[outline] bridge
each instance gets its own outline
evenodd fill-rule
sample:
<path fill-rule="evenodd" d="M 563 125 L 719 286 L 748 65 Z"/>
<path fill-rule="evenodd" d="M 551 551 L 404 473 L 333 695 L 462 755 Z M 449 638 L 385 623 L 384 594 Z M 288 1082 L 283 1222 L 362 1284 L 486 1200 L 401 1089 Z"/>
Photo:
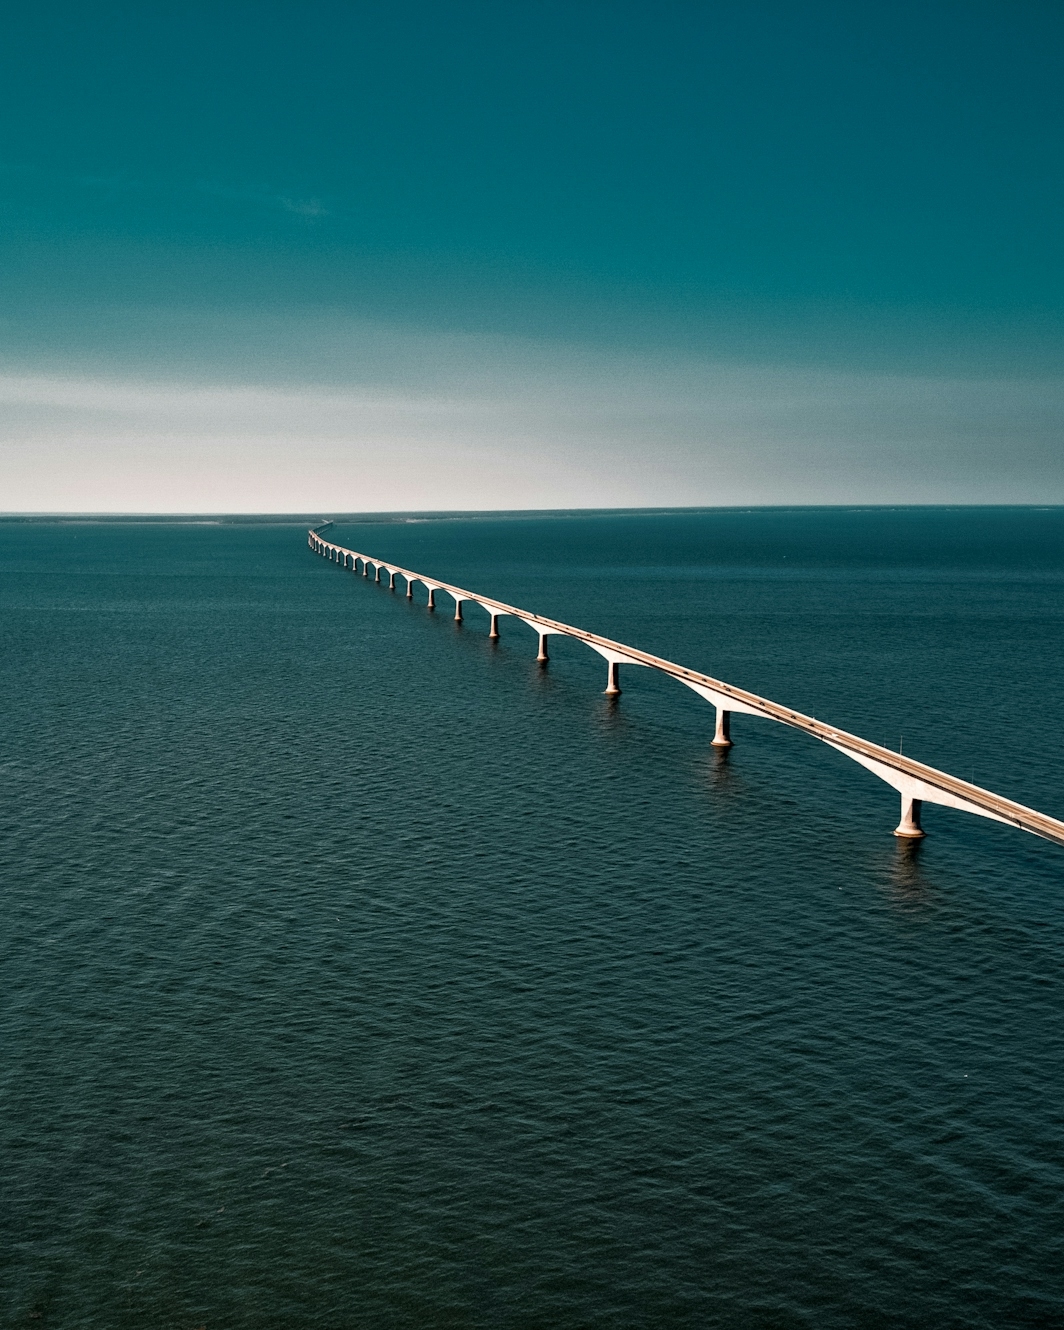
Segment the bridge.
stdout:
<path fill-rule="evenodd" d="M 619 696 L 619 666 L 649 667 L 673 678 L 716 707 L 716 727 L 712 744 L 719 749 L 731 748 L 731 716 L 736 713 L 766 718 L 806 733 L 853 759 L 900 793 L 901 819 L 893 834 L 906 840 L 916 840 L 926 835 L 920 821 L 924 802 L 942 805 L 1008 824 L 1064 846 L 1064 822 L 1058 820 L 903 755 L 737 687 L 618 642 L 463 589 L 324 540 L 317 529 L 308 532 L 310 548 L 323 557 L 368 578 L 371 568 L 378 584 L 386 574 L 389 588 L 395 591 L 397 578 L 404 579 L 407 598 L 412 599 L 415 582 L 427 590 L 427 608 L 436 609 L 436 593 L 441 591 L 453 601 L 455 620 L 462 621 L 464 604 L 478 604 L 489 616 L 489 638 L 498 639 L 500 617 L 517 618 L 539 635 L 538 662 L 548 662 L 548 637 L 559 634 L 582 642 L 606 660 L 607 669 L 606 696 Z"/>

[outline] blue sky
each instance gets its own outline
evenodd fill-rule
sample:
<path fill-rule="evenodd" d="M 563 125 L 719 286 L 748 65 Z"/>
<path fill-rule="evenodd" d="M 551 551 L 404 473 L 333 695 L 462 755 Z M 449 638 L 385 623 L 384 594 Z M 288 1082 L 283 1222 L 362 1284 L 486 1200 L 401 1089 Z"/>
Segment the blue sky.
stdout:
<path fill-rule="evenodd" d="M 1064 11 L 1052 4 L 462 3 L 46 6 L 8 18 L 0 68 L 0 454 L 3 510 L 273 511 L 791 502 L 1064 502 L 1064 270 L 1061 263 Z"/>

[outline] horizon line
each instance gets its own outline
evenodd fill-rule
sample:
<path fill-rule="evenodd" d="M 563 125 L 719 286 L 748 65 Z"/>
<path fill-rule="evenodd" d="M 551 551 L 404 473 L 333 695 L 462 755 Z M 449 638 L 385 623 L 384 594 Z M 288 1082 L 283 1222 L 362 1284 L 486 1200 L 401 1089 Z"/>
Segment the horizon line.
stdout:
<path fill-rule="evenodd" d="M 759 512 L 966 511 L 1064 511 L 1064 503 L 966 503 L 962 502 L 918 503 L 891 503 L 853 502 L 849 503 L 803 503 L 581 507 L 435 509 L 387 509 L 341 512 L 329 518 L 320 510 L 294 512 L 205 510 L 168 512 L 156 510 L 103 511 L 85 510 L 22 510 L 0 511 L 0 522 L 59 521 L 123 521 L 236 523 L 257 521 L 302 522 L 307 520 L 339 522 L 382 522 L 414 519 L 457 520 L 490 517 L 531 518 L 543 516 L 650 515 Z"/>

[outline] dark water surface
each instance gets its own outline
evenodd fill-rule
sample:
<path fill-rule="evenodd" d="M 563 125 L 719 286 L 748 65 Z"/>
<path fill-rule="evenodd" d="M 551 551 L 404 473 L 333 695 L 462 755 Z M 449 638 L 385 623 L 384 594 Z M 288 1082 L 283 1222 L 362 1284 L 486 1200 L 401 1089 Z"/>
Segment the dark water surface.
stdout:
<path fill-rule="evenodd" d="M 0 766 L 0 1040 L 2 1324 L 124 1328 L 457 1327 L 984 1327 L 1064 1325 L 1064 990 L 1064 850 L 1010 828 L 930 807 L 924 844 L 896 843 L 897 795 L 837 752 L 767 722 L 737 716 L 727 758 L 710 750 L 714 710 L 670 680 L 623 667 L 620 704 L 604 700 L 605 664 L 576 643 L 555 640 L 548 670 L 534 666 L 535 636 L 511 622 L 493 647 L 478 609 L 458 628 L 443 597 L 436 615 L 310 554 L 300 525 L 0 523 L 4 727 Z M 912 511 L 551 517 L 338 525 L 341 542 L 643 647 L 842 725 L 1056 815 L 1064 815 L 1064 511 Z"/>

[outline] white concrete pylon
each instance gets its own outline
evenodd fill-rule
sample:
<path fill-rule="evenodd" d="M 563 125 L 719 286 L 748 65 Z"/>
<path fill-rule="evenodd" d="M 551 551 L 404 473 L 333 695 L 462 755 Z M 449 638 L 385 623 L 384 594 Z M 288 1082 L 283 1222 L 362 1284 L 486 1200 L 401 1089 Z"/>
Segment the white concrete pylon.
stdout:
<path fill-rule="evenodd" d="M 979 805 L 929 783 L 915 778 L 865 754 L 855 752 L 850 748 L 824 739 L 823 741 L 872 772 L 885 782 L 898 790 L 902 797 L 902 818 L 896 833 L 902 836 L 924 835 L 919 825 L 922 803 L 935 803 L 1008 824 L 1009 820 Z M 901 829 L 914 821 L 916 832 Z"/>
<path fill-rule="evenodd" d="M 489 615 L 489 640 L 499 641 L 498 619 L 508 613 L 504 608 L 483 600 L 474 600 Z"/>
<path fill-rule="evenodd" d="M 730 734 L 730 716 L 733 711 L 764 717 L 764 713 L 746 705 L 724 693 L 681 677 L 679 681 L 683 683 L 716 707 L 716 722 L 714 738 L 710 745 L 720 749 L 730 748 L 733 744 Z"/>
<path fill-rule="evenodd" d="M 925 836 L 921 823 L 922 800 L 908 796 L 903 793 L 901 797 L 901 818 L 898 826 L 893 833 L 896 837 L 907 839 L 918 839 Z"/>
<path fill-rule="evenodd" d="M 537 663 L 544 664 L 549 662 L 549 653 L 547 647 L 547 638 L 552 635 L 569 636 L 564 630 L 539 623 L 534 620 L 518 615 L 514 615 L 525 623 L 537 633 L 539 640 L 539 647 L 537 657 Z"/>
<path fill-rule="evenodd" d="M 618 678 L 618 667 L 622 664 L 629 665 L 646 666 L 643 662 L 631 656 L 602 647 L 592 642 L 586 642 L 589 646 L 607 661 L 608 669 L 607 686 L 604 692 L 605 696 L 615 697 L 620 695 L 621 691 Z"/>
<path fill-rule="evenodd" d="M 727 749 L 734 745 L 730 733 L 730 725 L 731 711 L 717 706 L 715 733 L 710 745 L 720 749 Z"/>

